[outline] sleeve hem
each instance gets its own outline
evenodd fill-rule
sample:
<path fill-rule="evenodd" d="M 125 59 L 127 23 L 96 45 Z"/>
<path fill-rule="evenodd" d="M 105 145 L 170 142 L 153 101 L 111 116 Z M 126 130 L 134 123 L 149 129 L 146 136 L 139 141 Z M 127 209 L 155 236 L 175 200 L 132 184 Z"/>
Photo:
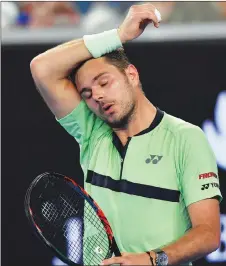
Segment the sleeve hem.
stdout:
<path fill-rule="evenodd" d="M 216 193 L 212 193 L 214 194 L 206 195 L 205 197 L 201 197 L 196 199 L 192 199 L 192 200 L 186 202 L 186 207 L 187 207 L 192 204 L 199 201 L 207 199 L 216 198 L 218 199 L 219 203 L 221 203 L 223 199 L 222 195 L 218 193 L 218 194 Z"/>
<path fill-rule="evenodd" d="M 81 102 L 69 113 L 63 117 L 59 119 L 56 117 L 55 116 L 56 121 L 60 123 L 61 124 L 62 124 L 68 121 L 72 116 L 73 118 L 77 117 L 77 115 L 81 112 L 85 105 L 85 103 L 82 99 Z"/>

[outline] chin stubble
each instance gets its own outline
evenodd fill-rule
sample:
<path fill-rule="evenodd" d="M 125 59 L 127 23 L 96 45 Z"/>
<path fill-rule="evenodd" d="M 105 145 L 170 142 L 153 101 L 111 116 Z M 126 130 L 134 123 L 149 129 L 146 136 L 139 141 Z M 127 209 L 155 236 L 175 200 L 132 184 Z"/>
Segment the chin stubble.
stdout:
<path fill-rule="evenodd" d="M 114 120 L 115 121 L 110 121 L 107 119 L 104 120 L 110 127 L 115 128 L 123 128 L 123 129 L 127 127 L 129 123 L 132 119 L 135 113 L 135 105 L 136 104 L 132 103 L 128 105 L 126 109 L 125 107 L 123 111 L 122 117 L 119 118 Z M 129 111 L 125 111 L 128 110 L 129 108 Z"/>

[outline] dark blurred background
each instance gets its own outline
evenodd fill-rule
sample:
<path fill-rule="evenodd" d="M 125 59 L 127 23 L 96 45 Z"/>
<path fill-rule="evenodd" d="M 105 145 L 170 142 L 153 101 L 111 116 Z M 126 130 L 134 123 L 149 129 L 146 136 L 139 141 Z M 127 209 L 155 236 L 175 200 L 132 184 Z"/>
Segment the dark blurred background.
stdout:
<path fill-rule="evenodd" d="M 132 2 L 83 2 L 7 2 L 1 3 L 2 33 L 2 187 L 2 265 L 7 266 L 24 265 L 40 266 L 63 265 L 32 233 L 25 216 L 23 204 L 26 190 L 33 179 L 40 173 L 52 170 L 76 178 L 80 177 L 80 185 L 84 181 L 79 162 L 79 150 L 77 144 L 56 121 L 37 91 L 30 73 L 30 62 L 35 56 L 56 45 L 65 41 L 80 37 L 87 33 L 99 32 L 116 27 L 124 17 Z M 224 199 L 221 205 L 221 222 L 222 226 L 221 245 L 219 249 L 208 256 L 194 263 L 194 265 L 210 265 L 215 266 L 226 265 L 226 113 L 226 7 L 225 2 L 154 2 L 162 15 L 163 20 L 159 29 L 155 29 L 150 26 L 141 38 L 125 45 L 125 49 L 133 64 L 138 68 L 145 93 L 154 104 L 165 111 L 201 127 L 204 131 L 215 153 L 219 168 L 219 174 L 221 189 Z"/>

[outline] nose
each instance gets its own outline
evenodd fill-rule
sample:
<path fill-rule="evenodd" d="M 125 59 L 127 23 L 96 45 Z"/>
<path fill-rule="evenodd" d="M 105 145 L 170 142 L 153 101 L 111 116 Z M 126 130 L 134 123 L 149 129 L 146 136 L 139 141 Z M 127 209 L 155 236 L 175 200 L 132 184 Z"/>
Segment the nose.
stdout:
<path fill-rule="evenodd" d="M 103 100 L 104 94 L 103 88 L 100 87 L 102 86 L 96 86 L 92 88 L 92 97 L 95 101 L 99 101 Z"/>

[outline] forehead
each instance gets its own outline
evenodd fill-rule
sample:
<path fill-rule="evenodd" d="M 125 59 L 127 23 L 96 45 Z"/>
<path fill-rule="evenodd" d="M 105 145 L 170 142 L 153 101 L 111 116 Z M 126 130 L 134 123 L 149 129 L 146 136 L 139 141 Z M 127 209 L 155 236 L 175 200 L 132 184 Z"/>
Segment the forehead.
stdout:
<path fill-rule="evenodd" d="M 79 89 L 79 87 L 91 86 L 90 85 L 90 84 L 94 77 L 95 77 L 99 74 L 105 72 L 112 74 L 116 74 L 117 72 L 117 68 L 111 64 L 110 64 L 103 58 L 96 58 L 98 59 L 93 59 L 89 60 L 82 65 L 77 72 L 75 78 L 76 83 Z"/>

